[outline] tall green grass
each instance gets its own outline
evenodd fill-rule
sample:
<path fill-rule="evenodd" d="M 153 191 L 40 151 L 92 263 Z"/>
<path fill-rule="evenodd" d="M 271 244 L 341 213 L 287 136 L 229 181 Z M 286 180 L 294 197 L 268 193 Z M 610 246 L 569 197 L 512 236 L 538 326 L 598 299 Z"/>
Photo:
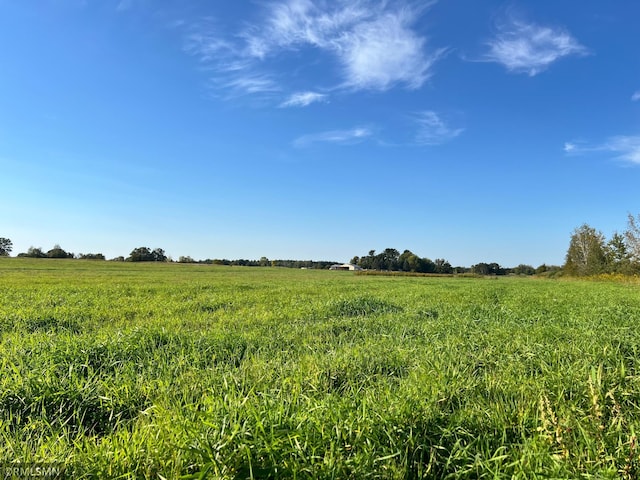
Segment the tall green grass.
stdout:
<path fill-rule="evenodd" d="M 508 278 L 495 279 L 357 276 L 340 272 L 166 264 L 126 264 L 53 260 L 0 259 L 0 462 L 63 462 L 68 478 L 626 478 L 637 478 L 639 465 L 636 433 L 640 422 L 640 286 L 620 283 Z"/>

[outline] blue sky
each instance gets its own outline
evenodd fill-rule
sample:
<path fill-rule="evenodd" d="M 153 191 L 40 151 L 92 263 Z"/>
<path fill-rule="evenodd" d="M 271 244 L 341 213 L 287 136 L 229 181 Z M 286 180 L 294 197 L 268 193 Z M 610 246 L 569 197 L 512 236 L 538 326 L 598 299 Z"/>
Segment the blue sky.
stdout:
<path fill-rule="evenodd" d="M 16 254 L 34 246 L 47 250 L 57 243 L 68 251 L 126 256 L 136 246 L 163 247 L 169 255 L 199 258 L 279 258 L 347 261 L 353 256 L 390 247 L 467 266 L 480 262 L 498 262 L 504 266 L 562 264 L 572 229 L 585 222 L 608 235 L 625 229 L 627 213 L 640 213 L 640 28 L 640 3 L 634 0 L 566 2 L 310 0 L 241 1 L 113 0 L 0 0 L 0 236 L 12 238 Z"/>

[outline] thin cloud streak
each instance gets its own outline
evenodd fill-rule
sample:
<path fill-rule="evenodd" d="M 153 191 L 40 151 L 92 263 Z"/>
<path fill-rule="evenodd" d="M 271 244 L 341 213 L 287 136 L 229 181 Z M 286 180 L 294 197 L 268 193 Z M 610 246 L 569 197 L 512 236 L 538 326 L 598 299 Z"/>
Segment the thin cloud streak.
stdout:
<path fill-rule="evenodd" d="M 640 135 L 636 136 L 619 136 L 613 137 L 608 141 L 606 146 L 609 151 L 619 154 L 617 158 L 634 164 L 640 165 Z"/>
<path fill-rule="evenodd" d="M 622 136 L 614 136 L 607 139 L 604 143 L 591 145 L 582 143 L 566 142 L 563 148 L 566 154 L 578 155 L 582 155 L 595 152 L 607 152 L 615 154 L 615 159 L 636 165 L 640 165 L 640 135 L 636 135 Z"/>
<path fill-rule="evenodd" d="M 274 81 L 266 75 L 254 74 L 248 74 L 246 75 L 233 77 L 223 83 L 223 85 L 239 95 L 245 94 L 268 93 L 273 93 L 281 91 L 280 86 Z"/>
<path fill-rule="evenodd" d="M 198 31 L 189 33 L 185 39 L 184 51 L 188 54 L 194 56 L 202 63 L 206 64 L 212 62 L 216 62 L 216 67 L 222 70 L 229 70 L 228 65 L 232 64 L 226 61 L 237 56 L 234 45 L 230 42 L 220 38 L 208 32 L 209 29 L 215 28 L 211 25 L 204 27 L 197 27 Z"/>
<path fill-rule="evenodd" d="M 631 98 L 632 101 L 640 101 L 640 90 L 635 92 L 634 93 Z"/>
<path fill-rule="evenodd" d="M 417 114 L 416 118 L 416 122 L 418 129 L 415 139 L 417 144 L 421 145 L 430 146 L 438 145 L 444 143 L 453 139 L 460 135 L 464 130 L 464 128 L 451 128 L 435 111 L 424 111 Z"/>
<path fill-rule="evenodd" d="M 294 140 L 293 145 L 300 148 L 309 146 L 316 143 L 356 144 L 362 141 L 374 133 L 368 127 L 357 127 L 349 130 L 336 130 L 304 135 Z"/>
<path fill-rule="evenodd" d="M 488 42 L 489 50 L 481 60 L 483 61 L 500 63 L 511 73 L 523 73 L 534 76 L 546 70 L 551 64 L 564 57 L 574 55 L 585 56 L 589 51 L 583 46 L 565 29 L 548 27 L 509 18 L 506 22 L 498 25 L 498 31 L 494 38 Z"/>
<path fill-rule="evenodd" d="M 279 106 L 283 108 L 292 107 L 305 107 L 310 105 L 313 103 L 326 102 L 328 95 L 314 92 L 298 92 L 293 94 L 285 101 Z"/>

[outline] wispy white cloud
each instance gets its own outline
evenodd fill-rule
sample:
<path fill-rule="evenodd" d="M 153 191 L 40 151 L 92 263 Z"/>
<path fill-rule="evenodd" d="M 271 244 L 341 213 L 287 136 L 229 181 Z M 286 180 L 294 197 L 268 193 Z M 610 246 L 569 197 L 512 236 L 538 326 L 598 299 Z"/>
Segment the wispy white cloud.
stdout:
<path fill-rule="evenodd" d="M 438 145 L 451 140 L 460 135 L 464 130 L 464 128 L 451 128 L 435 111 L 422 111 L 416 115 L 415 119 L 418 129 L 415 139 L 419 145 Z"/>
<path fill-rule="evenodd" d="M 614 158 L 628 163 L 640 165 L 640 135 L 631 135 L 627 136 L 622 135 L 611 137 L 604 142 L 599 144 L 591 144 L 580 142 L 568 142 L 564 144 L 564 151 L 569 154 L 576 155 L 580 155 L 595 152 L 607 152 L 614 154 Z"/>
<path fill-rule="evenodd" d="M 305 135 L 298 138 L 292 144 L 297 147 L 306 147 L 316 143 L 324 143 L 351 144 L 358 143 L 371 136 L 373 132 L 369 127 L 358 127 L 348 130 L 335 130 Z"/>
<path fill-rule="evenodd" d="M 399 83 L 403 84 L 412 90 L 421 87 L 431 74 L 432 66 L 444 53 L 444 49 L 435 50 L 426 56 L 424 46 L 426 40 L 410 29 L 410 25 L 413 20 L 412 14 L 404 9 L 398 12 L 387 13 L 373 20 L 361 23 L 341 37 L 336 49 L 344 70 L 345 84 L 349 87 L 384 91 Z"/>
<path fill-rule="evenodd" d="M 607 142 L 606 147 L 611 152 L 618 154 L 617 158 L 628 162 L 640 165 L 640 135 L 635 136 L 619 136 L 613 137 Z"/>
<path fill-rule="evenodd" d="M 315 92 L 298 92 L 293 94 L 289 96 L 290 97 L 279 106 L 283 107 L 305 107 L 313 103 L 322 102 L 326 102 L 328 95 Z"/>
<path fill-rule="evenodd" d="M 244 55 L 239 45 L 231 39 L 219 34 L 221 28 L 213 19 L 207 18 L 197 25 L 188 25 L 184 27 L 190 30 L 185 37 L 184 51 L 198 59 L 202 66 L 210 75 L 209 88 L 217 95 L 222 92 L 228 98 L 233 98 L 244 95 L 251 94 L 271 95 L 281 91 L 281 87 L 272 74 L 254 66 L 249 58 Z"/>
<path fill-rule="evenodd" d="M 481 60 L 500 63 L 506 67 L 508 71 L 515 73 L 523 73 L 534 76 L 547 69 L 551 64 L 560 59 L 572 55 L 586 55 L 589 51 L 583 46 L 564 28 L 543 26 L 510 17 L 497 26 L 497 34 L 488 42 L 489 50 Z"/>
<path fill-rule="evenodd" d="M 273 93 L 281 91 L 281 87 L 271 78 L 268 75 L 255 73 L 247 73 L 247 74 L 232 76 L 221 82 L 222 85 L 238 95 L 246 94 L 269 93 Z"/>
<path fill-rule="evenodd" d="M 283 75 L 278 75 L 278 63 L 296 54 L 297 62 L 302 58 L 309 58 L 309 64 L 320 61 L 331 61 L 330 69 L 339 73 L 332 83 L 324 86 L 325 90 L 367 90 L 384 91 L 398 85 L 413 89 L 421 87 L 432 74 L 434 63 L 444 55 L 445 49 L 428 49 L 426 38 L 413 27 L 426 8 L 412 8 L 408 1 L 391 2 L 376 0 L 339 0 L 332 2 L 305 0 L 278 0 L 268 5 L 260 22 L 252 24 L 228 35 L 210 22 L 201 25 L 188 35 L 185 50 L 226 80 L 220 86 L 230 83 L 228 77 L 241 78 L 267 74 L 278 79 L 285 91 L 289 88 Z M 304 100 L 298 100 L 288 106 L 304 106 Z M 321 97 L 313 97 L 316 102 Z"/>
<path fill-rule="evenodd" d="M 640 90 L 635 92 L 634 92 L 632 96 L 631 95 L 631 100 L 634 101 L 640 101 Z"/>
<path fill-rule="evenodd" d="M 207 30 L 215 28 L 207 21 L 205 25 L 196 27 L 196 31 L 189 33 L 186 37 L 184 48 L 185 52 L 198 58 L 201 63 L 216 63 L 216 67 L 223 70 L 227 70 L 232 58 L 238 56 L 234 45 L 229 41 L 219 37 Z"/>

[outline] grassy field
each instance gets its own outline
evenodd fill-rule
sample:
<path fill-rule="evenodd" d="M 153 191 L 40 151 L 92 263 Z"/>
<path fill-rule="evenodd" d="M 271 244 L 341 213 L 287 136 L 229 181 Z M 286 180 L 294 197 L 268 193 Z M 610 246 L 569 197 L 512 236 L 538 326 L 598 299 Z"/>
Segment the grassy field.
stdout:
<path fill-rule="evenodd" d="M 501 277 L 497 279 L 358 276 L 347 272 L 168 264 L 133 264 L 55 260 L 0 259 L 0 462 L 61 462 L 68 478 L 536 478 L 637 478 L 640 466 L 637 432 L 640 428 L 640 284 Z"/>

